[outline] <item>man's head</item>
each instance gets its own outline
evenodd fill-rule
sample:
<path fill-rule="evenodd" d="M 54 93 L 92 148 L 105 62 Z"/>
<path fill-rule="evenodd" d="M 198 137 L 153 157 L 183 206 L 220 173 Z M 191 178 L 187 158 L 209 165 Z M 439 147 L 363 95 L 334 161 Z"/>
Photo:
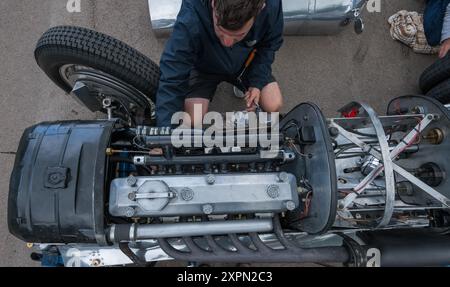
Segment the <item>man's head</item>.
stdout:
<path fill-rule="evenodd" d="M 256 17 L 265 6 L 265 0 L 212 0 L 213 15 L 214 21 L 214 26 L 216 34 L 224 46 L 229 47 L 233 46 L 236 43 L 244 39 L 251 29 L 254 23 Z"/>

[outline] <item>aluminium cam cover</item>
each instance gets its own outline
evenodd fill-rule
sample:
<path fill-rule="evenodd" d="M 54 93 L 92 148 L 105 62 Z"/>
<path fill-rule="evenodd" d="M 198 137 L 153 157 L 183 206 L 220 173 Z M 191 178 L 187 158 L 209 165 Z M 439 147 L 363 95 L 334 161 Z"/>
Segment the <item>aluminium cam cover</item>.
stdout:
<path fill-rule="evenodd" d="M 111 215 L 120 217 L 173 216 L 212 214 L 229 214 L 252 213 L 281 212 L 298 207 L 299 203 L 295 176 L 287 173 L 265 173 L 263 174 L 239 174 L 211 175 L 171 176 L 137 177 L 135 182 L 126 178 L 115 179 L 111 185 L 109 210 Z"/>

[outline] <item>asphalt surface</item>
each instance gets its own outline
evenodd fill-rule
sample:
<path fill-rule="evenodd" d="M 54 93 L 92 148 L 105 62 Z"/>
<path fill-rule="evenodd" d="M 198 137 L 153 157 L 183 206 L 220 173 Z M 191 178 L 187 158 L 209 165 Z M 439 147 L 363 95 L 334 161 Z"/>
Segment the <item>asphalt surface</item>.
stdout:
<path fill-rule="evenodd" d="M 24 129 L 36 123 L 44 121 L 79 119 L 93 119 L 97 116 L 75 102 L 51 82 L 35 64 L 33 50 L 38 38 L 50 27 L 63 24 L 84 26 L 109 34 L 131 45 L 155 61 L 159 60 L 165 41 L 156 39 L 151 32 L 147 0 L 81 0 L 81 13 L 68 13 L 66 9 L 67 0 L 1 0 L 0 5 L 0 144 L 0 152 L 14 152 Z M 435 60 L 435 56 L 415 55 L 410 49 L 391 39 L 387 22 L 388 17 L 399 10 L 422 11 L 424 0 L 382 0 L 380 13 L 365 13 L 366 31 L 361 35 L 355 35 L 351 27 L 337 36 L 305 37 L 287 37 L 272 69 L 281 86 L 285 99 L 285 112 L 301 102 L 312 101 L 319 105 L 327 116 L 334 116 L 337 109 L 350 101 L 364 101 L 374 106 L 378 112 L 383 113 L 389 100 L 401 95 L 418 93 L 418 79 L 422 71 Z M 15 155 L 0 154 L 0 266 L 37 266 L 29 260 L 30 250 L 22 243 L 9 234 L 6 220 L 9 179 Z M 232 88 L 228 85 L 221 85 L 211 107 L 218 111 L 242 110 L 245 105 L 232 97 Z"/>

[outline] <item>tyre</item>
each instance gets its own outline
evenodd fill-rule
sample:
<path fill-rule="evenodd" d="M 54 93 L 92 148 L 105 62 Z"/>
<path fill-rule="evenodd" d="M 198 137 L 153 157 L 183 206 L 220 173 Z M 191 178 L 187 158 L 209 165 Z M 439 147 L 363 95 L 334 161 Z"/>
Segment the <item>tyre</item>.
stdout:
<path fill-rule="evenodd" d="M 439 84 L 445 80 L 450 78 L 450 52 L 446 57 L 438 60 L 424 71 L 421 76 L 419 82 L 420 88 L 424 94 L 428 93 L 431 89 Z"/>
<path fill-rule="evenodd" d="M 436 86 L 429 91 L 429 92 L 425 95 L 431 97 L 437 100 L 445 105 L 450 104 L 450 79 L 447 79 Z"/>
<path fill-rule="evenodd" d="M 60 26 L 49 29 L 39 40 L 35 50 L 35 57 L 38 65 L 52 81 L 68 93 L 72 91 L 78 82 L 82 82 L 82 86 L 88 88 L 89 96 L 77 96 L 80 101 L 93 111 L 98 110 L 106 111 L 102 106 L 102 100 L 107 97 L 111 98 L 121 105 L 120 109 L 114 106 L 114 111 L 119 114 L 124 114 L 136 118 L 136 114 L 147 116 L 154 113 L 154 104 L 160 76 L 159 66 L 141 53 L 124 43 L 110 36 L 84 28 L 71 26 Z"/>

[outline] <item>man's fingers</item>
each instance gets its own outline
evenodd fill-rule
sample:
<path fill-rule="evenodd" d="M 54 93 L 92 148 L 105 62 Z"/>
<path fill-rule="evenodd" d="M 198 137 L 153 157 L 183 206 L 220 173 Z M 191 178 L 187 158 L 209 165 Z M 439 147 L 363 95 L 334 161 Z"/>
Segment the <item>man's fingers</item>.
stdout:
<path fill-rule="evenodd" d="M 258 93 L 254 100 L 254 103 L 258 105 L 259 103 L 260 97 L 260 93 Z"/>
<path fill-rule="evenodd" d="M 163 150 L 160 148 L 154 148 L 150 150 L 149 153 L 151 155 L 161 155 L 163 154 Z"/>
<path fill-rule="evenodd" d="M 163 154 L 163 150 L 160 148 L 153 148 L 155 149 L 151 149 L 149 152 L 150 155 L 161 155 Z M 153 171 L 157 171 L 158 169 L 158 167 L 156 166 L 150 166 L 150 169 Z"/>
<path fill-rule="evenodd" d="M 256 106 L 254 105 L 252 105 L 246 109 L 248 113 L 249 112 L 255 112 L 256 110 Z"/>
<path fill-rule="evenodd" d="M 251 90 L 249 98 L 247 100 L 247 106 L 248 108 L 252 107 L 255 103 L 258 104 L 259 102 L 259 91 L 257 90 Z"/>
<path fill-rule="evenodd" d="M 247 107 L 249 108 L 253 105 L 254 105 L 256 97 L 258 96 L 254 94 L 252 94 L 247 101 Z"/>

